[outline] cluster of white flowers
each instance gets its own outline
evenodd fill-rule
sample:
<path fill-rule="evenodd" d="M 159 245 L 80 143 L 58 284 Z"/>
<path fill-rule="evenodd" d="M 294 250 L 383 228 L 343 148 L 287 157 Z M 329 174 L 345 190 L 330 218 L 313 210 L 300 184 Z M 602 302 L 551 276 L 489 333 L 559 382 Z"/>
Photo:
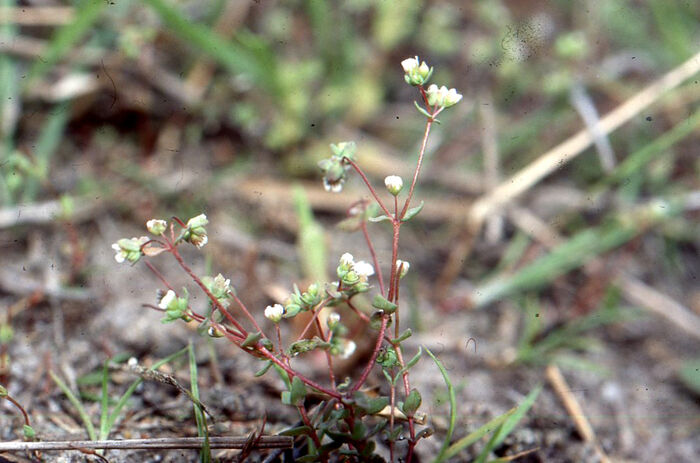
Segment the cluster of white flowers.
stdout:
<path fill-rule="evenodd" d="M 433 69 L 426 64 L 425 61 L 421 62 L 417 56 L 405 59 L 400 63 L 405 73 L 405 81 L 409 84 L 415 86 L 422 85 L 428 81 L 432 73 Z"/>
<path fill-rule="evenodd" d="M 437 85 L 432 84 L 428 87 L 427 92 L 428 103 L 431 105 L 435 105 L 446 108 L 454 105 L 460 101 L 464 97 L 453 88 L 449 89 L 445 86 L 438 87 Z"/>
<path fill-rule="evenodd" d="M 417 56 L 412 58 L 408 58 L 402 61 L 401 65 L 405 73 L 405 81 L 411 85 L 421 86 L 428 81 L 432 73 L 432 67 L 429 67 L 425 62 L 421 62 Z M 426 91 L 428 102 L 431 106 L 437 106 L 441 108 L 446 108 L 454 105 L 462 99 L 462 95 L 458 93 L 454 88 L 449 89 L 444 86 L 439 87 L 435 84 L 431 84 Z"/>

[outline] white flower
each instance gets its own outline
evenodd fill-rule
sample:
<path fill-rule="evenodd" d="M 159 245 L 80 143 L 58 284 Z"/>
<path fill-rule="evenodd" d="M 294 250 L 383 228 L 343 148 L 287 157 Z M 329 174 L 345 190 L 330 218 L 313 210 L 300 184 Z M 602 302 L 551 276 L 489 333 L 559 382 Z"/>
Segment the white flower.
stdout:
<path fill-rule="evenodd" d="M 415 58 L 408 58 L 401 61 L 401 65 L 403 69 L 406 73 L 409 73 L 419 67 L 419 61 L 418 56 L 413 57 Z"/>
<path fill-rule="evenodd" d="M 354 258 L 352 254 L 348 253 L 344 253 L 340 258 L 340 263 L 341 265 L 345 265 L 352 266 L 354 263 Z"/>
<path fill-rule="evenodd" d="M 463 97 L 461 94 L 457 93 L 457 92 L 455 88 L 451 88 L 448 92 L 444 99 L 444 105 L 445 107 L 449 107 L 454 105 L 460 101 Z"/>
<path fill-rule="evenodd" d="M 431 105 L 435 105 L 446 108 L 454 105 L 462 99 L 462 95 L 458 93 L 455 88 L 449 89 L 445 86 L 438 87 L 437 85 L 433 84 L 429 86 L 427 91 L 428 103 Z"/>
<path fill-rule="evenodd" d="M 176 295 L 174 291 L 172 290 L 168 290 L 166 294 L 164 295 L 159 303 L 158 307 L 162 309 L 168 309 L 172 302 L 176 300 Z"/>
<path fill-rule="evenodd" d="M 129 239 L 124 238 L 111 245 L 112 249 L 116 251 L 115 258 L 116 262 L 121 263 L 127 261 L 134 263 L 138 261 L 142 255 L 141 248 L 142 245 L 151 239 L 147 237 L 143 236 L 138 238 L 136 237 Z"/>
<path fill-rule="evenodd" d="M 402 259 L 397 259 L 396 264 L 396 271 L 399 272 L 399 278 L 403 278 L 408 272 L 410 268 L 410 263 L 406 261 L 400 260 Z"/>
<path fill-rule="evenodd" d="M 284 312 L 284 307 L 280 304 L 275 304 L 271 306 L 268 305 L 264 311 L 264 316 L 270 320 L 275 323 L 279 323 L 283 316 Z"/>
<path fill-rule="evenodd" d="M 386 179 L 384 181 L 387 189 L 392 195 L 397 196 L 403 188 L 403 181 L 401 177 L 396 175 L 391 175 L 384 178 Z"/>
<path fill-rule="evenodd" d="M 340 322 L 340 316 L 338 313 L 334 312 L 330 314 L 329 314 L 327 319 L 327 323 L 328 327 L 332 329 L 334 327 Z"/>
<path fill-rule="evenodd" d="M 122 263 L 125 261 L 126 257 L 126 252 L 120 247 L 118 243 L 114 243 L 111 245 L 112 249 L 116 251 L 116 253 L 114 257 L 117 263 Z"/>
<path fill-rule="evenodd" d="M 192 239 L 193 245 L 194 243 L 197 248 L 201 248 L 208 243 L 208 236 L 206 235 L 202 235 L 198 240 Z"/>
<path fill-rule="evenodd" d="M 354 341 L 346 339 L 342 341 L 343 345 L 343 350 L 341 356 L 341 358 L 346 359 L 353 355 L 353 354 L 356 350 L 356 344 Z"/>
<path fill-rule="evenodd" d="M 325 191 L 336 193 L 340 193 L 342 191 L 344 179 L 342 179 L 338 181 L 333 183 L 329 182 L 327 178 L 324 177 L 323 182 Z"/>
<path fill-rule="evenodd" d="M 353 266 L 353 270 L 361 277 L 368 277 L 374 274 L 374 267 L 370 264 L 364 261 L 357 261 Z"/>
<path fill-rule="evenodd" d="M 159 237 L 166 229 L 168 223 L 164 220 L 156 219 L 151 219 L 147 221 L 146 226 L 149 232 Z"/>

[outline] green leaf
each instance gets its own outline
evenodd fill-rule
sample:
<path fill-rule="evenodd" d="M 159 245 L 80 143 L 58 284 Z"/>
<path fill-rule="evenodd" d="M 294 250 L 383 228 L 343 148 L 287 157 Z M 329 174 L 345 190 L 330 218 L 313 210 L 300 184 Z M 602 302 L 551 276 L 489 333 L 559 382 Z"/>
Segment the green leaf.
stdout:
<path fill-rule="evenodd" d="M 36 433 L 34 429 L 30 426 L 25 424 L 23 427 L 23 433 L 25 438 L 28 439 L 33 439 L 36 437 Z"/>
<path fill-rule="evenodd" d="M 396 377 L 403 375 L 403 373 L 407 371 L 415 365 L 420 359 L 422 355 L 422 349 L 423 348 L 419 347 L 418 351 L 405 365 L 397 374 Z M 426 351 L 432 356 L 426 347 Z"/>
<path fill-rule="evenodd" d="M 414 105 L 418 111 L 429 119 L 432 119 L 432 115 L 429 113 L 415 101 L 414 100 Z"/>
<path fill-rule="evenodd" d="M 390 314 L 395 312 L 397 308 L 396 304 L 389 301 L 381 295 L 377 294 L 373 300 L 372 306 L 385 312 Z"/>
<path fill-rule="evenodd" d="M 267 373 L 268 370 L 272 367 L 273 363 L 272 361 L 268 360 L 263 367 L 254 374 L 255 377 L 260 377 Z"/>
<path fill-rule="evenodd" d="M 260 332 L 256 332 L 254 333 L 249 333 L 245 340 L 241 343 L 241 347 L 244 348 L 251 348 L 255 346 L 262 337 L 262 333 Z"/>
<path fill-rule="evenodd" d="M 402 222 L 406 222 L 410 220 L 420 213 L 424 206 L 424 201 L 421 201 L 420 205 L 417 206 L 413 208 L 408 209 L 406 213 L 402 218 L 401 220 Z"/>
<path fill-rule="evenodd" d="M 437 456 L 433 461 L 433 463 L 438 463 L 443 461 L 447 458 L 446 456 L 456 423 L 456 418 L 457 408 L 455 391 L 448 374 L 442 363 L 440 362 L 430 350 L 426 348 L 426 351 L 436 364 L 442 375 L 448 389 L 450 408 L 450 412 L 449 423 L 445 438 Z"/>
<path fill-rule="evenodd" d="M 292 380 L 291 388 L 290 393 L 290 400 L 292 405 L 299 406 L 303 405 L 304 400 L 307 394 L 306 387 L 302 381 L 301 381 L 297 375 Z"/>
<path fill-rule="evenodd" d="M 375 223 L 381 222 L 384 221 L 391 221 L 394 219 L 393 218 L 386 215 L 381 215 L 377 217 L 372 217 L 368 218 L 369 221 Z"/>
<path fill-rule="evenodd" d="M 410 392 L 406 398 L 403 405 L 402 410 L 407 416 L 412 416 L 415 412 L 420 406 L 422 402 L 421 396 L 417 389 L 413 388 Z"/>
<path fill-rule="evenodd" d="M 399 344 L 408 338 L 412 335 L 412 329 L 408 328 L 398 337 L 394 339 L 391 340 L 391 343 L 397 345 L 395 344 Z"/>

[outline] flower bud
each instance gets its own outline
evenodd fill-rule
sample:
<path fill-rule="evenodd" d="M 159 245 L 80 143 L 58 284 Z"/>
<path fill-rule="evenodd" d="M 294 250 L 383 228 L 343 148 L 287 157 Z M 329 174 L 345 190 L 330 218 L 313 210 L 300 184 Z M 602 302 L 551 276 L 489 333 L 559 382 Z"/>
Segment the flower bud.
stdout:
<path fill-rule="evenodd" d="M 209 223 L 205 214 L 201 214 L 188 220 L 187 225 L 186 223 L 187 228 L 183 236 L 184 239 L 199 248 L 203 247 L 208 241 L 207 231 L 204 227 Z"/>
<path fill-rule="evenodd" d="M 159 308 L 163 309 L 167 309 L 171 307 L 176 301 L 177 298 L 175 292 L 172 290 L 168 290 L 166 294 L 162 297 L 158 305 Z"/>
<path fill-rule="evenodd" d="M 209 327 L 207 331 L 208 336 L 212 337 L 213 338 L 219 338 L 224 336 L 224 333 L 217 329 L 213 327 Z"/>
<path fill-rule="evenodd" d="M 410 263 L 406 261 L 400 260 L 402 259 L 397 259 L 396 264 L 396 269 L 398 273 L 399 271 L 399 278 L 404 278 L 405 276 L 408 272 L 410 268 Z"/>
<path fill-rule="evenodd" d="M 280 304 L 275 304 L 271 306 L 268 305 L 264 311 L 264 316 L 274 323 L 279 323 L 285 313 L 285 308 Z"/>
<path fill-rule="evenodd" d="M 344 339 L 340 342 L 342 342 L 342 353 L 340 354 L 341 358 L 346 359 L 353 355 L 356 350 L 356 344 L 353 340 Z"/>
<path fill-rule="evenodd" d="M 146 226 L 149 232 L 157 236 L 161 236 L 166 229 L 168 223 L 164 220 L 156 219 L 152 219 L 147 221 Z"/>
<path fill-rule="evenodd" d="M 401 177 L 396 175 L 391 175 L 384 178 L 386 179 L 384 181 L 387 189 L 393 196 L 397 196 L 403 188 L 403 181 Z"/>
<path fill-rule="evenodd" d="M 340 321 L 340 316 L 338 313 L 334 312 L 330 314 L 329 313 L 327 320 L 327 324 L 328 328 L 332 330 L 337 326 Z"/>

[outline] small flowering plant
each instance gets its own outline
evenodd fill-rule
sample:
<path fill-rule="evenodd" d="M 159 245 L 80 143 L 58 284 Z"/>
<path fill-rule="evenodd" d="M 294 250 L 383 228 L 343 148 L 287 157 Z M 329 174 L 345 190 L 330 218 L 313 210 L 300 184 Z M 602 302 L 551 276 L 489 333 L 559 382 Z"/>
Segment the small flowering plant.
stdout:
<path fill-rule="evenodd" d="M 201 213 L 185 222 L 175 217 L 171 220 L 151 219 L 145 226 L 153 237 L 121 239 L 112 245 L 118 263 L 143 261 L 164 285 L 157 304 L 148 306 L 162 312 L 164 323 L 180 320 L 186 323 L 198 323 L 200 333 L 215 337 L 222 337 L 264 362 L 258 376 L 274 369 L 287 387 L 281 395 L 282 403 L 298 409 L 301 425 L 283 432 L 288 435 L 304 437 L 307 456 L 297 461 L 328 461 L 334 454 L 344 461 L 385 461 L 376 454 L 376 440 L 387 443 L 391 460 L 412 461 L 416 444 L 433 433 L 425 424 L 425 415 L 419 412 L 421 395 L 410 383 L 409 372 L 421 356 L 421 349 L 409 359 L 402 344 L 411 334 L 410 329 L 401 330 L 400 282 L 410 269 L 410 263 L 398 258 L 400 229 L 421 211 L 423 204 L 411 207 L 431 128 L 438 114 L 461 100 L 462 96 L 454 89 L 432 85 L 424 89 L 434 70 L 416 56 L 401 62 L 406 82 L 418 89 L 423 104 L 414 103 L 427 120 L 418 159 L 410 186 L 405 190 L 403 178 L 391 174 L 383 180 L 388 196 L 376 190 L 357 162 L 355 142 L 344 142 L 331 145 L 331 156 L 319 163 L 325 190 L 340 193 L 350 171 L 357 173 L 368 189 L 376 205 L 361 201 L 351 208 L 342 224 L 345 229 L 362 231 L 372 262 L 357 260 L 348 252 L 340 256 L 336 269 L 337 281 L 312 283 L 303 291 L 295 286 L 286 299 L 260 310 L 250 310 L 237 295 L 229 280 L 222 275 L 198 277 L 182 257 L 178 247 L 188 243 L 200 249 L 208 243 L 207 216 Z M 357 344 L 344 322 L 346 318 L 368 325 L 373 347 L 357 378 L 336 378 L 334 358 L 348 358 L 356 354 Z M 207 307 L 198 309 L 194 308 L 187 289 L 176 290 L 147 258 L 168 252 L 207 297 Z M 387 273 L 383 273 L 368 230 L 368 222 L 390 222 L 392 235 L 392 254 Z M 301 373 L 292 362 L 312 351 L 320 351 L 328 364 L 328 380 L 320 381 Z M 302 313 L 309 313 L 307 325 L 292 339 L 284 335 L 280 325 Z M 387 387 L 378 395 L 366 390 L 366 380 L 377 369 L 387 381 Z M 372 311 L 361 310 L 355 298 L 362 293 L 372 293 Z M 261 314 L 275 332 L 269 336 L 258 322 Z"/>

